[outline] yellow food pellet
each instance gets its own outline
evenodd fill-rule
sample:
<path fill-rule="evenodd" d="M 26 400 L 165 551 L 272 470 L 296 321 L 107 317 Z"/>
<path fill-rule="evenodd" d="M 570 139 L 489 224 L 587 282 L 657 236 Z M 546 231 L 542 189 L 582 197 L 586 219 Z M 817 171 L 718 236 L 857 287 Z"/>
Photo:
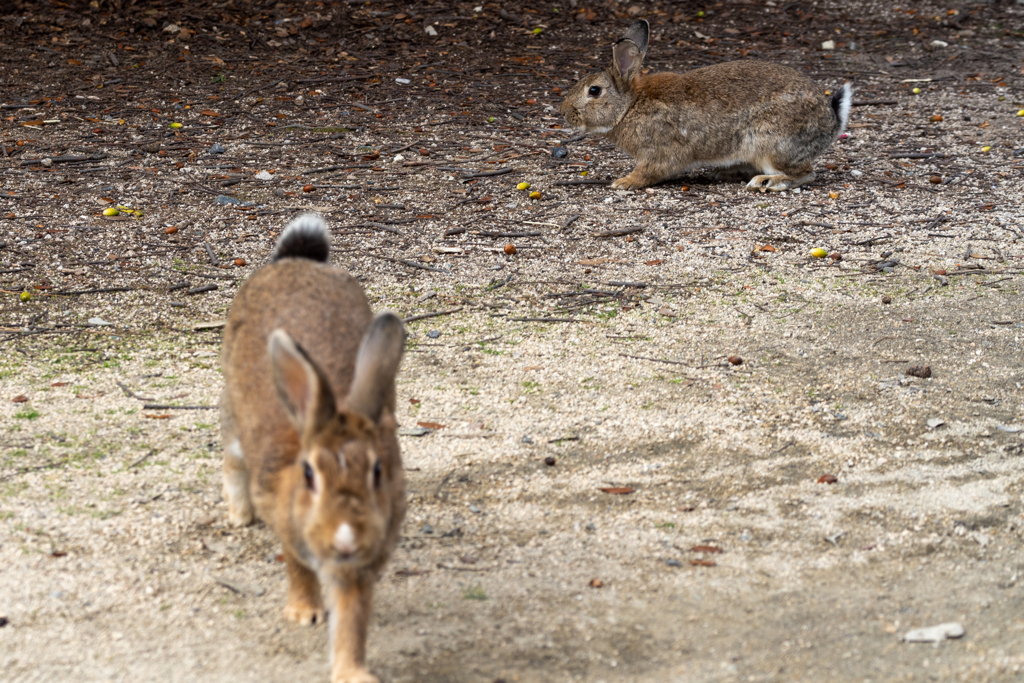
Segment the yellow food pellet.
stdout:
<path fill-rule="evenodd" d="M 810 251 L 810 255 L 816 258 L 823 258 L 827 255 L 827 251 L 822 248 L 815 248 Z"/>
<path fill-rule="evenodd" d="M 1024 109 L 1022 109 L 1018 111 L 1016 115 L 1019 117 L 1024 117 Z"/>
<path fill-rule="evenodd" d="M 179 129 L 183 127 L 183 126 L 184 125 L 179 122 L 173 122 L 170 124 L 170 128 L 175 129 Z"/>
<path fill-rule="evenodd" d="M 839 195 L 839 193 L 834 191 L 831 191 L 828 193 L 830 198 L 834 199 L 838 199 Z"/>
<path fill-rule="evenodd" d="M 20 300 L 24 302 L 29 301 L 31 298 L 31 294 L 28 292 L 22 292 L 20 295 Z"/>
<path fill-rule="evenodd" d="M 981 151 L 986 153 L 990 151 L 991 147 L 992 146 L 983 146 L 981 149 Z"/>
<path fill-rule="evenodd" d="M 921 89 L 918 87 L 916 87 L 912 89 L 912 93 L 915 94 L 919 94 L 921 93 Z"/>
<path fill-rule="evenodd" d="M 120 211 L 116 208 L 110 207 L 103 210 L 103 216 L 116 216 L 120 214 Z"/>
<path fill-rule="evenodd" d="M 520 182 L 517 186 L 518 191 L 519 190 L 527 190 L 530 188 L 530 184 L 527 182 Z"/>
<path fill-rule="evenodd" d="M 539 191 L 534 191 L 530 193 L 529 198 L 532 199 L 541 199 L 542 195 Z"/>
<path fill-rule="evenodd" d="M 534 29 L 533 32 L 535 35 L 539 35 L 542 33 L 543 29 L 539 27 L 538 27 Z"/>

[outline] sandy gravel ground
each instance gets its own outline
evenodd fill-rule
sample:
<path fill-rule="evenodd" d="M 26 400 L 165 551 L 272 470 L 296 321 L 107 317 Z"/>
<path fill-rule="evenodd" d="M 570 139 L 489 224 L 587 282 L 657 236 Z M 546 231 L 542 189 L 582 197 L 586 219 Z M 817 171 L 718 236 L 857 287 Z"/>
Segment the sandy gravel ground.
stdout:
<path fill-rule="evenodd" d="M 2 123 L 4 144 L 30 138 L 32 150 L 4 159 L 0 198 L 0 315 L 0 679 L 15 681 L 326 681 L 327 629 L 295 627 L 282 619 L 285 585 L 277 540 L 266 526 L 228 529 L 220 486 L 218 327 L 242 278 L 262 264 L 283 224 L 300 210 L 323 211 L 334 229 L 334 262 L 362 279 L 375 309 L 436 316 L 412 321 L 398 388 L 410 508 L 403 539 L 381 582 L 369 642 L 369 667 L 387 683 L 535 681 L 1004 681 L 1024 679 L 1024 392 L 1022 277 L 1024 107 L 1016 7 L 961 8 L 969 23 L 928 23 L 914 48 L 901 39 L 824 59 L 818 47 L 847 9 L 823 4 L 802 57 L 779 38 L 745 36 L 762 54 L 809 66 L 825 86 L 856 73 L 864 104 L 854 108 L 852 134 L 816 163 L 820 178 L 802 192 L 754 195 L 698 175 L 633 194 L 554 181 L 624 176 L 631 162 L 598 138 L 568 143 L 571 166 L 555 162 L 549 149 L 571 134 L 555 128 L 558 93 L 535 88 L 523 109 L 469 104 L 475 124 L 428 126 L 442 115 L 409 106 L 380 123 L 371 111 L 336 141 L 315 128 L 337 123 L 337 109 L 298 108 L 295 97 L 316 98 L 293 70 L 275 93 L 299 130 L 273 133 L 254 93 L 239 99 L 253 114 L 206 129 L 194 115 L 187 137 L 165 137 L 167 119 L 132 111 L 123 146 L 65 130 Z M 700 22 L 688 7 L 678 23 L 664 17 L 651 53 L 655 68 L 683 68 L 737 53 L 728 20 Z M 629 8 L 612 4 L 592 18 L 555 25 L 543 52 L 588 61 L 630 20 Z M 100 172 L 19 163 L 32 155 L 71 153 L 76 147 L 107 152 Z M 270 78 L 238 69 L 225 86 L 201 76 L 180 90 L 198 104 L 209 88 L 236 97 Z M 909 629 L 959 621 L 966 635 L 935 645 L 902 642 Z M 393 73 L 408 74 L 419 53 L 460 48 L 441 22 L 438 42 L 393 55 Z M 872 9 L 855 39 L 887 24 L 909 32 L 913 18 Z M 146 211 L 140 220 L 103 221 L 101 197 Z M 344 101 L 380 102 L 385 95 L 359 83 L 335 87 Z M 30 87 L 31 57 L 0 70 L 5 82 Z M 533 34 L 497 22 L 514 54 Z M 343 163 L 342 152 L 365 168 L 340 167 L 332 177 L 301 172 Z M 525 95 L 512 71 L 495 98 Z M 453 169 L 514 171 L 472 181 Z M 544 193 L 532 202 L 514 187 L 526 180 Z M 167 93 L 149 103 L 182 118 Z M 169 78 L 177 84 L 178 52 L 167 52 Z M 922 2 L 920 16 L 957 16 Z M 929 366 L 930 378 L 907 375 L 911 366 Z M 570 70 L 552 81 L 567 89 L 575 78 Z M 219 192 L 250 205 L 216 204 Z M 720 16 L 753 9 L 715 5 Z M 842 256 L 815 260 L 812 246 Z M 43 93 L 66 86 L 39 78 Z M 220 140 L 226 156 L 207 153 Z"/>

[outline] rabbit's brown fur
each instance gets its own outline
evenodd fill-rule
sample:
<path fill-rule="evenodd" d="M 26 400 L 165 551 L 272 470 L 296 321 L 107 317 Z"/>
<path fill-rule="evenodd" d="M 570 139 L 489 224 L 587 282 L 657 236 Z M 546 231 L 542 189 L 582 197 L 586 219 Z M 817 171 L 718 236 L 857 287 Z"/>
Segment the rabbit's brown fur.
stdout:
<path fill-rule="evenodd" d="M 225 445 L 224 482 L 231 524 L 249 524 L 257 515 L 273 528 L 281 540 L 289 585 L 286 618 L 303 624 L 322 622 L 327 610 L 331 620 L 332 682 L 358 683 L 377 681 L 364 667 L 366 633 L 375 581 L 395 546 L 405 511 L 404 475 L 396 433 L 394 380 L 404 343 L 401 321 L 388 313 L 374 319 L 360 284 L 348 274 L 319 261 L 327 258 L 328 236 L 320 219 L 308 216 L 299 219 L 283 234 L 271 262 L 247 280 L 234 300 L 225 330 L 222 355 L 225 384 L 222 400 L 222 438 Z M 328 611 L 321 597 L 321 583 L 328 587 Z"/>
<path fill-rule="evenodd" d="M 680 74 L 664 73 L 641 76 L 640 70 L 647 48 L 648 24 L 642 20 L 633 24 L 613 49 L 612 64 L 602 72 L 585 77 L 568 92 L 560 109 L 571 126 L 607 136 L 615 145 L 638 161 L 632 173 L 613 182 L 614 187 L 638 190 L 707 165 L 742 175 L 754 175 L 747 188 L 777 190 L 790 189 L 815 179 L 811 162 L 828 148 L 843 130 L 849 115 L 851 89 L 847 83 L 831 100 L 810 80 L 790 67 L 754 60 L 721 63 Z"/>

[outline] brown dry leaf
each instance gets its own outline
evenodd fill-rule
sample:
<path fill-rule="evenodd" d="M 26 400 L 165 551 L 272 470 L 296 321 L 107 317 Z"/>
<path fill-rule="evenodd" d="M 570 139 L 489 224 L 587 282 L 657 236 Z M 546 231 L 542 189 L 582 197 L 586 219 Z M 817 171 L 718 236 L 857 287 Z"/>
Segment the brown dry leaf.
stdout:
<path fill-rule="evenodd" d="M 592 259 L 586 259 L 576 262 L 580 265 L 588 266 L 592 266 L 601 265 L 612 261 L 612 259 L 604 258 L 596 258 Z"/>
<path fill-rule="evenodd" d="M 204 116 L 207 116 L 216 117 L 221 115 L 217 112 L 213 110 L 203 110 L 199 113 Z"/>
<path fill-rule="evenodd" d="M 96 202 L 101 205 L 105 205 L 107 204 L 114 203 L 114 200 L 108 197 L 101 197 L 96 197 Z"/>
<path fill-rule="evenodd" d="M 635 489 L 628 487 L 601 487 L 597 490 L 610 494 L 615 495 L 620 495 L 635 493 Z"/>
<path fill-rule="evenodd" d="M 757 247 L 757 251 L 768 252 L 776 252 L 776 248 L 769 244 L 765 244 L 765 245 Z"/>
<path fill-rule="evenodd" d="M 818 478 L 817 483 L 832 484 L 837 483 L 838 479 L 835 475 L 829 474 L 825 474 Z"/>
<path fill-rule="evenodd" d="M 717 563 L 711 560 L 698 559 L 694 559 L 689 562 L 690 566 L 695 566 L 712 567 L 717 566 Z"/>
<path fill-rule="evenodd" d="M 80 60 L 76 59 L 68 59 L 67 62 L 70 65 L 76 66 L 80 66 L 84 63 Z"/>
<path fill-rule="evenodd" d="M 56 382 L 49 385 L 52 387 L 62 387 L 67 385 L 69 383 L 65 382 Z"/>
<path fill-rule="evenodd" d="M 594 578 L 595 579 L 591 579 L 588 585 L 593 588 L 600 588 L 604 585 L 602 581 L 598 579 Z"/>
<path fill-rule="evenodd" d="M 11 400 L 15 403 L 24 403 L 28 401 L 28 397 L 25 395 L 18 395 Z"/>
<path fill-rule="evenodd" d="M 720 547 L 708 545 L 698 545 L 690 548 L 690 550 L 694 552 L 707 553 L 720 553 L 724 552 Z"/>
<path fill-rule="evenodd" d="M 422 402 L 418 399 L 414 398 L 410 398 L 409 400 L 410 404 L 415 405 L 419 404 Z"/>
<path fill-rule="evenodd" d="M 417 425 L 424 428 L 437 430 L 446 428 L 446 425 L 434 422 L 422 421 L 417 423 Z"/>
<path fill-rule="evenodd" d="M 209 55 L 211 56 L 205 56 L 201 58 L 208 61 L 221 66 L 225 66 L 226 64 L 222 59 L 216 56 Z"/>
<path fill-rule="evenodd" d="M 666 261 L 663 259 L 657 259 L 655 260 L 648 261 L 647 260 L 646 265 L 651 266 L 656 266 L 660 265 Z"/>
<path fill-rule="evenodd" d="M 144 418 L 155 419 L 168 419 L 173 416 L 170 414 L 162 414 L 158 415 L 144 414 Z"/>

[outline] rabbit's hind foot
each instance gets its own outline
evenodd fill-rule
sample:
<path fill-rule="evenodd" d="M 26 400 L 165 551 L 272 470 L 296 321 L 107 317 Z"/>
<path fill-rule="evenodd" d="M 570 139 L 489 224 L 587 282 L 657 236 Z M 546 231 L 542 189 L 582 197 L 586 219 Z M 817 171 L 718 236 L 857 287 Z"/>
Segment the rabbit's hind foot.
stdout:
<path fill-rule="evenodd" d="M 224 496 L 228 503 L 228 521 L 231 526 L 240 527 L 250 525 L 254 520 L 255 516 L 249 488 L 249 472 L 238 440 L 234 439 L 226 447 L 223 468 L 223 482 Z"/>
<path fill-rule="evenodd" d="M 778 175 L 758 175 L 754 177 L 747 183 L 746 188 L 751 191 L 771 191 L 775 192 L 793 189 L 813 181 L 816 177 L 815 173 L 811 172 L 802 176 Z"/>

